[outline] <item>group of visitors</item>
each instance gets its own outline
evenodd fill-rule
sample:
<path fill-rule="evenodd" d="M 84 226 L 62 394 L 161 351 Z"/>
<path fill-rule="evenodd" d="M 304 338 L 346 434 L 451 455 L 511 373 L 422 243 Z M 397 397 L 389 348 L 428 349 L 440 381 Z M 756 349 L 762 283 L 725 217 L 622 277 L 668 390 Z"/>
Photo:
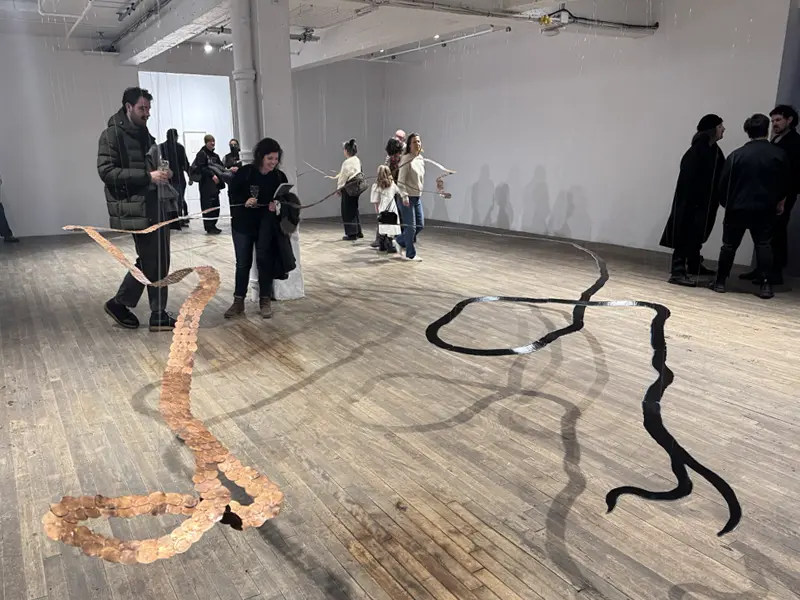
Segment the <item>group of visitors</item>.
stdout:
<path fill-rule="evenodd" d="M 387 143 L 384 163 L 378 167 L 376 181 L 371 187 L 370 199 L 378 216 L 377 236 L 370 246 L 380 251 L 398 255 L 405 260 L 417 262 L 422 261 L 416 251 L 417 237 L 424 227 L 424 212 L 420 197 L 424 190 L 425 166 L 421 136 L 415 132 L 406 137 L 406 132 L 399 128 Z M 341 196 L 341 213 L 345 234 L 342 240 L 351 241 L 364 237 L 362 229 L 358 203 L 360 195 L 366 190 L 361 162 L 358 156 L 356 140 L 352 139 L 344 143 L 343 150 L 345 158 L 337 175 L 331 178 L 336 180 L 338 192 Z"/>
<path fill-rule="evenodd" d="M 263 318 L 271 317 L 272 284 L 275 279 L 286 279 L 296 265 L 289 237 L 299 223 L 299 200 L 288 191 L 280 200 L 274 198 L 279 186 L 288 180 L 279 167 L 283 151 L 277 141 L 266 137 L 256 145 L 253 164 L 243 165 L 240 158 L 238 141 L 230 140 L 231 151 L 223 162 L 215 152 L 215 140 L 210 134 L 190 166 L 175 129 L 168 131 L 166 143 L 157 146 L 147 127 L 153 96 L 146 90 L 136 87 L 125 90 L 120 110 L 111 117 L 98 142 L 98 173 L 105 186 L 105 196 L 112 228 L 135 232 L 169 219 L 187 216 L 184 173 L 200 185 L 201 207 L 218 209 L 205 214 L 211 217 L 203 222 L 209 234 L 220 234 L 215 218 L 218 214 L 219 192 L 229 181 L 233 237 L 236 260 L 234 302 L 225 314 L 227 318 L 243 315 L 250 268 L 255 254 L 259 275 L 260 300 L 259 311 Z M 170 227 L 161 227 L 150 233 L 133 235 L 137 256 L 136 265 L 150 281 L 158 281 L 168 275 L 170 263 Z M 138 304 L 145 287 L 128 272 L 114 297 L 105 302 L 105 312 L 122 327 L 136 329 L 140 322 L 130 309 Z M 177 321 L 166 311 L 168 288 L 147 286 L 151 315 L 149 325 L 150 331 L 170 331 Z"/>
<path fill-rule="evenodd" d="M 717 143 L 723 138 L 725 129 L 722 118 L 713 114 L 705 115 L 699 123 L 690 148 L 683 156 L 670 216 L 661 239 L 661 245 L 673 249 L 670 283 L 692 287 L 696 286 L 700 276 L 714 276 L 708 287 L 723 293 L 745 231 L 749 230 L 756 252 L 756 269 L 739 276 L 760 286 L 758 295 L 766 300 L 774 296 L 773 285 L 783 285 L 783 273 L 788 261 L 788 227 L 790 215 L 800 192 L 800 134 L 796 131 L 799 116 L 792 106 L 779 105 L 768 116 L 757 113 L 746 120 L 743 127 L 750 141 L 725 158 Z M 715 224 L 719 206 L 725 208 L 722 243 L 716 272 L 704 266 L 701 251 Z M 771 125 L 772 139 L 768 139 Z"/>

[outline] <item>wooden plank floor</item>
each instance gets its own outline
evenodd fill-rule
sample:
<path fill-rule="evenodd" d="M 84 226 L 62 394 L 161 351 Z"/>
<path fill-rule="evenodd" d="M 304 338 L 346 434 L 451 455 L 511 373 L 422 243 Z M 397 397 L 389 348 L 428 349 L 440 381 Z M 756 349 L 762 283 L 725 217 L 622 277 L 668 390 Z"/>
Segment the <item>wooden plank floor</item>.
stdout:
<path fill-rule="evenodd" d="M 101 310 L 123 276 L 123 269 L 86 236 L 78 235 L 0 247 L 0 551 L 2 599 L 272 600 L 327 599 L 710 599 L 744 600 L 796 598 L 800 585 L 800 428 L 797 421 L 799 295 L 784 292 L 766 303 L 747 293 L 712 294 L 709 290 L 676 288 L 665 284 L 666 255 L 606 249 L 612 278 L 596 299 L 650 299 L 670 306 L 668 363 L 677 377 L 663 399 L 663 420 L 681 444 L 735 487 L 745 513 L 739 530 L 716 538 L 728 514 L 714 488 L 695 475 L 695 493 L 680 502 L 654 503 L 625 495 L 614 512 L 606 515 L 604 494 L 620 484 L 667 489 L 673 484 L 667 458 L 641 427 L 641 398 L 651 380 L 648 310 L 623 308 L 588 310 L 585 329 L 527 357 L 482 358 L 447 353 L 426 343 L 424 328 L 462 298 L 488 294 L 575 298 L 596 278 L 593 261 L 568 246 L 433 228 L 420 237 L 420 265 L 380 258 L 364 242 L 341 243 L 339 227 L 325 222 L 303 224 L 302 251 L 307 298 L 278 305 L 274 320 L 221 318 L 232 296 L 233 254 L 229 236 L 207 237 L 196 229 L 173 237 L 173 268 L 211 263 L 221 271 L 224 285 L 204 314 L 193 386 L 193 410 L 238 457 L 275 479 L 287 495 L 283 513 L 259 529 L 240 532 L 218 525 L 186 554 L 150 565 L 129 567 L 93 559 L 44 537 L 39 519 L 61 495 L 191 492 L 192 455 L 174 437 L 155 410 L 171 335 L 118 329 Z M 444 334 L 450 342 L 481 347 L 521 345 L 570 321 L 569 306 L 472 305 Z M 94 522 L 100 531 L 126 538 L 159 536 L 177 522 L 168 516 Z M 194 282 L 171 287 L 171 309 L 176 310 Z M 130 253 L 130 237 L 121 237 L 120 246 Z"/>

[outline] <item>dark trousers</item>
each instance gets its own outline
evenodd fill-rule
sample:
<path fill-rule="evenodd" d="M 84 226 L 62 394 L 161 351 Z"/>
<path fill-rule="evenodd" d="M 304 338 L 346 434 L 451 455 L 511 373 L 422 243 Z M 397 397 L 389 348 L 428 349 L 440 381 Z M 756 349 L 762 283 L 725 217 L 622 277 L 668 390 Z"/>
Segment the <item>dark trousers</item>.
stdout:
<path fill-rule="evenodd" d="M 362 234 L 362 230 L 360 221 L 359 204 L 359 198 L 347 195 L 346 191 L 342 190 L 341 195 L 341 212 L 345 235 L 350 238 L 354 239 Z"/>
<path fill-rule="evenodd" d="M 136 265 L 152 283 L 166 277 L 169 271 L 170 259 L 170 227 L 163 227 L 151 233 L 145 234 L 133 234 L 137 256 Z M 115 297 L 116 302 L 133 309 L 137 305 L 145 288 L 144 284 L 135 279 L 132 274 L 128 271 Z M 167 287 L 158 287 L 147 286 L 148 297 L 151 312 L 161 312 L 166 310 L 168 291 Z"/>
<path fill-rule="evenodd" d="M 7 238 L 13 237 L 12 231 L 8 223 L 5 215 L 4 208 L 2 202 L 0 202 L 0 237 Z"/>
<path fill-rule="evenodd" d="M 201 193 L 200 201 L 201 203 L 201 209 L 204 210 L 211 208 L 217 208 L 217 209 L 204 214 L 203 224 L 206 232 L 214 231 L 216 229 L 217 221 L 220 213 L 219 209 L 220 205 L 219 194 L 211 196 Z"/>
<path fill-rule="evenodd" d="M 774 215 L 768 212 L 740 211 L 726 210 L 723 226 L 722 246 L 720 251 L 717 275 L 717 280 L 723 283 L 729 275 L 735 258 L 736 252 L 740 245 L 746 231 L 749 231 L 755 247 L 757 262 L 757 271 L 762 278 L 767 279 L 773 269 L 773 253 L 771 245 L 774 222 Z"/>
<path fill-rule="evenodd" d="M 176 188 L 180 195 L 178 202 L 178 208 L 179 216 L 184 217 L 188 217 L 188 207 L 187 203 L 185 199 L 186 185 L 184 185 Z"/>
<path fill-rule="evenodd" d="M 787 198 L 783 213 L 776 216 L 775 221 L 772 242 L 772 246 L 774 257 L 774 267 L 776 271 L 780 272 L 788 265 L 788 227 L 790 219 L 790 213 L 796 202 L 797 196 L 791 198 Z"/>
<path fill-rule="evenodd" d="M 233 230 L 232 234 L 236 260 L 234 297 L 245 297 L 248 289 L 250 271 L 254 255 L 254 249 L 258 240 L 258 234 L 252 234 L 244 233 Z M 257 260 L 260 293 L 260 297 L 267 298 L 272 296 L 273 279 Z"/>

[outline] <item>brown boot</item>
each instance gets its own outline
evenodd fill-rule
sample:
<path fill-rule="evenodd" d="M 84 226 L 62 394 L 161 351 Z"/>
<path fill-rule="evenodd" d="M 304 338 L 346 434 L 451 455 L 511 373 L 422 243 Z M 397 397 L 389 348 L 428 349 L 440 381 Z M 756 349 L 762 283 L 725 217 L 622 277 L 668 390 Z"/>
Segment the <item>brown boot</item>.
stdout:
<path fill-rule="evenodd" d="M 244 302 L 244 298 L 235 296 L 233 303 L 230 307 L 224 314 L 224 318 L 232 318 L 244 314 L 245 309 Z"/>
<path fill-rule="evenodd" d="M 260 311 L 262 318 L 267 319 L 273 317 L 273 312 L 271 306 L 271 301 L 269 297 L 261 297 L 260 300 Z"/>

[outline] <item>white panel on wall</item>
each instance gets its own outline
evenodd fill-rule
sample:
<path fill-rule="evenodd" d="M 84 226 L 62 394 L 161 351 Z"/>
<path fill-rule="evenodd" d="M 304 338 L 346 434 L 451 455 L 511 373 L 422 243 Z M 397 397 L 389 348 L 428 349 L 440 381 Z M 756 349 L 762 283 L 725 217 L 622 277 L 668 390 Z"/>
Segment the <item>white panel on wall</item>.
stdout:
<path fill-rule="evenodd" d="M 719 113 L 729 128 L 721 145 L 726 155 L 745 142 L 742 121 L 755 112 L 768 113 L 774 105 L 790 0 L 765 1 L 755 12 L 750 0 L 665 0 L 661 5 L 661 28 L 651 37 L 632 39 L 562 33 L 552 38 L 539 35 L 535 27 L 516 26 L 511 34 L 498 33 L 410 56 L 416 64 L 387 67 L 386 98 L 390 125 L 421 132 L 427 155 L 459 173 L 446 181 L 453 198 L 447 202 L 433 196 L 423 198 L 427 214 L 434 218 L 658 250 L 658 243 L 671 205 L 680 159 L 688 147 L 697 123 L 706 112 Z M 716 228 L 704 250 L 707 257 L 717 259 L 721 235 L 721 212 Z M 738 262 L 749 263 L 753 246 L 748 238 L 738 254 Z"/>
<path fill-rule="evenodd" d="M 165 141 L 167 131 L 172 128 L 176 128 L 182 140 L 186 131 L 210 133 L 214 136 L 217 144 L 216 149 L 221 158 L 228 153 L 228 142 L 233 136 L 233 121 L 229 78 L 222 76 L 139 71 L 140 85 L 150 91 L 154 96 L 148 128 L 159 143 Z M 199 197 L 196 184 L 188 188 L 186 197 L 190 213 L 200 212 Z M 220 195 L 221 214 L 230 214 L 226 188 Z M 194 159 L 194 154 L 187 147 L 188 158 L 191 163 Z"/>
<path fill-rule="evenodd" d="M 70 224 L 108 226 L 108 216 L 102 185 L 96 169 L 98 140 L 109 119 L 120 107 L 124 88 L 138 84 L 136 68 L 118 66 L 113 58 L 52 49 L 52 41 L 42 37 L 2 34 L 0 38 L 0 70 L 4 82 L 0 87 L 0 140 L 0 174 L 3 180 L 2 199 L 8 219 L 16 235 L 31 236 L 63 234 L 62 226 Z"/>

